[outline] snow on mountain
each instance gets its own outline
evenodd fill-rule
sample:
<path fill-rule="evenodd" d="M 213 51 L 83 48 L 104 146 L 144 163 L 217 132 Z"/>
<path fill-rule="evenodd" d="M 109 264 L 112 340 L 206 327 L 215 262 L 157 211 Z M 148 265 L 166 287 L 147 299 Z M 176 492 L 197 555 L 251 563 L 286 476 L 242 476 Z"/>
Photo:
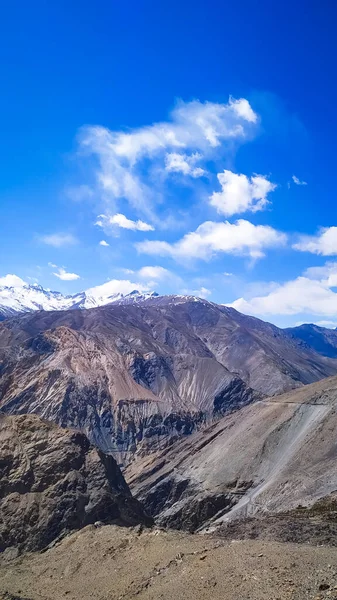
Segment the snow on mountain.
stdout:
<path fill-rule="evenodd" d="M 86 309 L 105 305 L 113 302 L 128 303 L 137 302 L 158 295 L 154 292 L 141 293 L 137 289 L 128 294 L 118 293 L 110 294 L 104 284 L 73 295 L 64 295 L 59 292 L 47 290 L 41 286 L 36 284 L 30 285 L 19 278 L 11 279 L 7 276 L 0 283 L 4 282 L 10 284 L 0 286 L 0 320 L 21 313 L 42 310 L 48 311 L 53 310 L 82 309 Z"/>
<path fill-rule="evenodd" d="M 24 312 L 30 312 L 38 310 L 63 310 L 71 307 L 73 303 L 72 297 L 63 296 L 61 293 L 44 290 L 41 286 L 25 284 L 21 286 L 4 286 L 0 287 L 0 313 L 4 316 L 9 316 Z"/>

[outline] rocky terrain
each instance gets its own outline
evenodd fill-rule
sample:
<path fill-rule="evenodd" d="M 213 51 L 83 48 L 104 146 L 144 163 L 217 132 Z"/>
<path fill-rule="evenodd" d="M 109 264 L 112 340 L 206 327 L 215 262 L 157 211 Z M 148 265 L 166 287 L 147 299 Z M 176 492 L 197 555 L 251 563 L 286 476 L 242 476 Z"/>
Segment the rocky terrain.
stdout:
<path fill-rule="evenodd" d="M 40 311 L 5 320 L 0 325 L 0 410 L 8 414 L 36 413 L 64 427 L 74 427 L 84 431 L 92 441 L 104 451 L 114 452 L 118 462 L 126 464 L 136 453 L 143 455 L 170 446 L 179 438 L 199 430 L 220 417 L 267 395 L 273 395 L 320 379 L 337 372 L 337 360 L 321 356 L 275 326 L 241 314 L 234 310 L 192 297 L 152 297 L 137 303 L 115 304 L 89 310 Z"/>
<path fill-rule="evenodd" d="M 337 600 L 337 504 L 336 487 L 336 432 L 337 376 L 274 398 L 257 402 L 223 418 L 207 430 L 194 434 L 160 456 L 137 460 L 126 470 L 134 489 L 141 490 L 148 507 L 154 508 L 158 490 L 171 493 L 159 497 L 163 503 L 157 515 L 157 523 L 196 530 L 198 524 L 199 534 L 147 527 L 152 522 L 130 492 L 113 458 L 93 448 L 83 434 L 46 423 L 35 415 L 5 416 L 0 417 L 1 472 L 0 487 L 0 599 L 5 600 L 130 600 L 134 598 L 149 600 L 185 598 L 189 600 L 231 600 L 235 598 L 254 600 Z M 224 485 L 228 485 L 225 512 L 219 499 L 224 497 Z M 220 510 L 212 515 L 212 506 Z"/>
<path fill-rule="evenodd" d="M 176 600 L 182 598 L 186 600 L 273 600 L 337 600 L 337 548 L 256 540 L 228 541 L 218 537 L 195 535 L 171 531 L 167 532 L 156 530 L 141 532 L 109 525 L 97 528 L 91 525 L 69 536 L 46 552 L 29 554 L 9 562 L 2 562 L 0 569 L 0 597 L 4 600 L 111 600 L 130 600 L 134 598 L 141 600 Z"/>
<path fill-rule="evenodd" d="M 63 429 L 43 421 L 35 415 L 0 416 L 0 553 L 10 557 L 23 550 L 37 550 L 44 547 L 57 538 L 96 521 L 109 522 L 117 522 L 122 525 L 151 524 L 151 520 L 145 514 L 140 504 L 132 497 L 129 489 L 113 457 L 104 454 L 91 446 L 85 435 L 79 432 Z"/>
<path fill-rule="evenodd" d="M 223 418 L 217 423 L 200 433 L 193 435 L 158 454 L 135 460 L 126 470 L 126 478 L 134 494 L 160 525 L 193 531 L 211 531 L 223 528 L 229 523 L 251 517 L 264 517 L 293 510 L 300 506 L 310 506 L 322 498 L 328 497 L 337 490 L 337 471 L 336 467 L 337 451 L 337 376 L 273 398 L 263 399 Z"/>
<path fill-rule="evenodd" d="M 217 535 L 231 540 L 246 539 L 257 539 L 271 541 L 304 543 L 319 546 L 337 546 L 337 493 L 335 492 L 306 507 L 300 505 L 295 509 L 284 512 L 269 514 L 261 512 L 254 516 L 241 519 L 236 519 L 226 522 L 217 529 Z"/>
<path fill-rule="evenodd" d="M 321 379 L 337 372 L 337 362 L 333 354 L 333 339 L 319 331 L 284 331 L 262 321 L 203 300 L 176 296 L 120 303 L 89 310 L 38 311 L 4 320 L 0 325 L 0 444 L 0 600 L 90 600 L 167 599 L 216 600 L 337 599 L 337 376 Z M 126 466 L 123 476 L 115 459 Z"/>

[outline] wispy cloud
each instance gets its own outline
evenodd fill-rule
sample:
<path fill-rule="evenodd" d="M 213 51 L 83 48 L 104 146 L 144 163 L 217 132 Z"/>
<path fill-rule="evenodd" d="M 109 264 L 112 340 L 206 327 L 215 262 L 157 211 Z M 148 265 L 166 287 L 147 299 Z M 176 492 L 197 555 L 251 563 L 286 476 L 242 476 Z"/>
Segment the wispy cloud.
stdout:
<path fill-rule="evenodd" d="M 183 289 L 179 292 L 184 295 L 189 295 L 196 296 L 200 298 L 207 299 L 212 293 L 212 291 L 207 288 L 202 286 L 201 288 L 197 289 Z"/>
<path fill-rule="evenodd" d="M 105 247 L 109 247 L 110 245 L 109 243 L 104 240 L 101 240 L 99 243 L 99 245 Z"/>
<path fill-rule="evenodd" d="M 126 275 L 132 275 L 136 272 L 132 269 L 126 268 L 119 268 L 118 270 L 125 274 Z"/>
<path fill-rule="evenodd" d="M 167 172 L 176 173 L 180 173 L 184 175 L 189 175 L 194 178 L 197 178 L 202 176 L 207 172 L 196 164 L 202 159 L 202 155 L 199 153 L 194 153 L 189 156 L 186 154 L 182 154 L 175 152 L 171 153 L 167 153 L 165 159 L 165 168 Z"/>
<path fill-rule="evenodd" d="M 173 274 L 167 269 L 163 267 L 159 266 L 145 266 L 137 271 L 138 276 L 142 279 L 164 280 L 168 277 L 171 277 Z"/>
<path fill-rule="evenodd" d="M 89 200 L 93 198 L 94 192 L 90 186 L 85 184 L 75 186 L 71 186 L 67 187 L 64 191 L 66 196 L 71 200 L 75 202 L 81 202 L 85 200 Z"/>
<path fill-rule="evenodd" d="M 39 239 L 42 243 L 58 248 L 65 246 L 76 245 L 78 242 L 77 238 L 71 234 L 63 233 L 53 233 L 55 234 L 44 235 L 39 237 Z"/>
<path fill-rule="evenodd" d="M 65 268 L 63 267 L 58 267 L 55 265 L 51 265 L 50 263 L 50 266 L 52 266 L 58 270 L 54 272 L 53 271 L 53 275 L 61 280 L 66 281 L 71 281 L 80 279 L 79 275 L 75 273 L 67 272 Z"/>
<path fill-rule="evenodd" d="M 138 251 L 147 254 L 172 257 L 177 260 L 198 258 L 208 261 L 212 256 L 223 253 L 246 256 L 255 259 L 263 257 L 267 249 L 285 245 L 287 238 L 285 234 L 269 226 L 255 225 L 248 221 L 240 219 L 236 223 L 207 221 L 202 224 L 193 232 L 187 234 L 180 240 L 172 244 L 165 241 L 146 241 L 136 244 Z"/>
<path fill-rule="evenodd" d="M 97 220 L 95 224 L 103 229 L 107 233 L 115 231 L 119 228 L 126 229 L 134 231 L 154 231 L 154 227 L 152 225 L 140 220 L 135 221 L 127 218 L 124 214 L 119 213 L 112 216 L 110 216 L 103 214 L 99 215 Z"/>
<path fill-rule="evenodd" d="M 315 324 L 320 327 L 337 329 L 337 322 L 335 319 L 334 321 L 328 320 L 319 320 L 321 321 L 316 321 Z"/>
<path fill-rule="evenodd" d="M 115 210 L 119 202 L 127 201 L 133 209 L 155 223 L 155 206 L 163 201 L 165 179 L 173 173 L 179 173 L 184 177 L 200 178 L 205 172 L 205 163 L 212 157 L 219 157 L 225 152 L 226 145 L 232 149 L 252 136 L 259 118 L 246 99 L 231 99 L 225 104 L 195 101 L 187 102 L 179 101 L 171 113 L 168 120 L 125 132 L 120 130 L 113 131 L 101 126 L 83 127 L 79 135 L 79 151 L 82 161 L 84 155 L 96 159 L 91 165 L 91 175 L 94 179 L 95 196 L 101 197 L 104 203 Z M 88 189 L 82 186 L 82 191 L 87 196 Z"/>
<path fill-rule="evenodd" d="M 317 235 L 313 236 L 304 235 L 300 236 L 298 242 L 293 245 L 294 249 L 304 252 L 308 252 L 319 255 L 328 256 L 332 256 L 337 255 L 337 227 L 335 226 L 326 228 L 322 228 Z"/>
<path fill-rule="evenodd" d="M 292 178 L 293 181 L 296 185 L 305 186 L 307 185 L 307 182 L 302 180 L 302 182 L 297 176 L 293 175 Z"/>
<path fill-rule="evenodd" d="M 178 288 L 182 286 L 183 282 L 182 278 L 175 273 L 168 269 L 161 266 L 144 266 L 137 271 L 136 272 L 137 276 L 142 280 L 147 281 L 150 288 L 156 288 L 160 284 L 164 284 L 172 289 L 176 292 Z"/>

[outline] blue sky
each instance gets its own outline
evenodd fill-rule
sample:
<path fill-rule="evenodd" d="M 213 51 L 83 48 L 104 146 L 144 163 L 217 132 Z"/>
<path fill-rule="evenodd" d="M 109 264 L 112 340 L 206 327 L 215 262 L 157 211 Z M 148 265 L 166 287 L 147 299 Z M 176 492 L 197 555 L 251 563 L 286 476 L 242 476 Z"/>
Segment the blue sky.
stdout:
<path fill-rule="evenodd" d="M 1 30 L 1 157 L 0 284 L 7 273 L 69 294 L 110 281 L 111 291 L 154 288 L 161 293 L 194 293 L 220 303 L 232 303 L 238 309 L 284 326 L 306 321 L 337 325 L 337 215 L 335 166 L 337 128 L 335 67 L 337 55 L 337 7 L 332 1 L 271 3 L 242 0 L 234 3 L 179 0 L 113 2 L 108 0 L 47 3 L 38 0 L 29 4 L 20 0 L 2 7 Z"/>

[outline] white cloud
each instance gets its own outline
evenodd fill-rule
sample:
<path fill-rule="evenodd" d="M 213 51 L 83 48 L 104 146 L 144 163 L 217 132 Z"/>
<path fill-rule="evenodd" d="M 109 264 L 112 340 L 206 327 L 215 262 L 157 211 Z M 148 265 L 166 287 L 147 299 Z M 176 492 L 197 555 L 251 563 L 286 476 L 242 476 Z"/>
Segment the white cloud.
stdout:
<path fill-rule="evenodd" d="M 166 154 L 165 160 L 165 167 L 166 171 L 171 172 L 179 172 L 185 175 L 189 175 L 194 178 L 197 178 L 202 176 L 207 172 L 200 167 L 196 166 L 196 163 L 203 157 L 198 153 L 194 153 L 190 155 L 173 152 Z"/>
<path fill-rule="evenodd" d="M 140 268 L 136 273 L 140 280 L 147 282 L 148 287 L 152 289 L 157 287 L 159 283 L 163 283 L 169 286 L 174 288 L 175 290 L 183 284 L 183 280 L 177 275 L 171 271 L 163 267 L 159 266 L 145 266 Z"/>
<path fill-rule="evenodd" d="M 331 288 L 333 287 L 337 287 L 337 262 L 331 262 L 324 263 L 326 264 L 322 266 L 318 267 L 311 267 L 306 270 L 304 274 L 307 278 L 314 279 L 324 280 L 327 286 Z"/>
<path fill-rule="evenodd" d="M 302 181 L 297 177 L 294 175 L 292 177 L 293 182 L 297 185 L 303 186 L 307 185 L 307 182 L 306 181 Z"/>
<path fill-rule="evenodd" d="M 269 202 L 267 198 L 268 194 L 276 188 L 276 185 L 272 183 L 265 177 L 261 175 L 255 175 L 250 178 L 243 174 L 237 174 L 225 169 L 224 172 L 216 175 L 222 188 L 220 192 L 214 192 L 210 197 L 210 204 L 216 208 L 218 213 L 228 216 L 248 211 L 255 212 L 264 209 Z"/>
<path fill-rule="evenodd" d="M 0 277 L 0 286 L 3 287 L 22 287 L 28 284 L 27 283 L 19 277 L 14 274 L 7 274 L 6 276 L 2 277 Z"/>
<path fill-rule="evenodd" d="M 173 274 L 169 270 L 164 268 L 160 266 L 144 266 L 138 271 L 138 275 L 141 279 L 145 279 L 164 280 L 171 277 Z"/>
<path fill-rule="evenodd" d="M 228 104 L 194 101 L 185 103 L 180 101 L 171 113 L 168 120 L 129 131 L 114 131 L 98 126 L 83 127 L 79 136 L 79 153 L 95 158 L 94 176 L 97 194 L 101 196 L 105 203 L 115 203 L 120 200 L 126 200 L 134 208 L 149 218 L 154 217 L 154 206 L 163 200 L 163 177 L 154 176 L 154 169 L 156 174 L 176 170 L 193 177 L 199 177 L 204 170 L 202 166 L 193 166 L 198 154 L 203 161 L 214 155 L 214 150 L 222 152 L 221 148 L 227 141 L 233 148 L 233 142 L 242 143 L 254 132 L 258 117 L 247 100 L 230 98 Z"/>
<path fill-rule="evenodd" d="M 149 291 L 149 287 L 147 283 L 137 282 L 132 282 L 129 280 L 120 280 L 114 279 L 100 285 L 90 288 L 86 291 L 87 295 L 97 298 L 107 297 L 116 294 L 128 294 L 135 290 L 142 292 Z"/>
<path fill-rule="evenodd" d="M 242 99 L 236 100 L 232 97 L 230 97 L 229 104 L 237 114 L 245 120 L 252 123 L 257 123 L 257 114 L 254 112 L 249 103 L 246 99 Z"/>
<path fill-rule="evenodd" d="M 39 237 L 40 241 L 48 245 L 58 248 L 65 246 L 77 244 L 78 240 L 71 234 L 61 233 L 54 233 L 56 234 L 45 235 Z"/>
<path fill-rule="evenodd" d="M 240 219 L 236 223 L 207 221 L 200 225 L 196 231 L 187 234 L 180 240 L 172 244 L 165 241 L 146 241 L 136 244 L 138 251 L 152 255 L 169 256 L 177 260 L 185 258 L 190 259 L 196 258 L 207 260 L 219 253 L 225 253 L 246 256 L 256 259 L 263 257 L 265 249 L 284 245 L 287 239 L 285 234 L 276 230 L 269 226 L 255 225 L 248 221 Z"/>
<path fill-rule="evenodd" d="M 318 326 L 326 328 L 333 328 L 333 329 L 337 328 L 337 321 L 323 320 L 319 321 L 317 321 L 314 323 Z"/>
<path fill-rule="evenodd" d="M 139 220 L 135 221 L 127 218 L 124 214 L 119 213 L 112 216 L 108 216 L 103 214 L 99 216 L 96 225 L 102 227 L 104 231 L 110 231 L 116 228 L 121 228 L 136 231 L 154 231 L 154 227 L 146 222 Z"/>
<path fill-rule="evenodd" d="M 255 315 L 264 318 L 270 315 L 292 315 L 299 314 L 318 315 L 326 317 L 337 317 L 337 293 L 332 289 L 337 287 L 337 263 L 328 263 L 321 267 L 315 267 L 307 269 L 303 275 L 293 280 L 288 281 L 282 284 L 270 283 L 270 291 L 263 295 L 259 295 L 248 299 L 240 298 L 229 305 L 242 312 Z"/>
<path fill-rule="evenodd" d="M 135 274 L 135 271 L 131 269 L 125 268 L 120 268 L 119 271 L 120 271 L 127 275 Z"/>
<path fill-rule="evenodd" d="M 306 313 L 322 315 L 330 315 L 337 314 L 337 295 L 319 281 L 310 279 L 303 277 L 298 278 L 280 285 L 276 289 L 265 296 L 256 297 L 249 300 L 240 298 L 229 305 L 242 312 L 259 316 L 276 315 L 292 315 L 302 313 Z"/>
<path fill-rule="evenodd" d="M 110 245 L 109 243 L 104 240 L 101 240 L 99 243 L 99 245 L 105 247 L 109 247 Z"/>
<path fill-rule="evenodd" d="M 76 280 L 81 278 L 78 274 L 67 272 L 65 268 L 63 267 L 57 267 L 58 271 L 59 272 L 53 272 L 53 275 L 60 279 L 60 280 L 67 281 L 71 281 Z M 56 267 L 56 265 L 53 266 Z"/>
<path fill-rule="evenodd" d="M 325 256 L 330 256 L 337 255 L 337 226 L 333 226 L 328 228 L 322 228 L 316 236 L 303 235 L 299 237 L 299 241 L 293 245 L 293 248 L 297 250 Z"/>
<path fill-rule="evenodd" d="M 207 288 L 202 286 L 200 289 L 193 289 L 195 290 L 185 289 L 181 290 L 181 294 L 186 295 L 190 295 L 205 299 L 211 295 L 212 294 L 211 290 L 207 289 Z"/>
<path fill-rule="evenodd" d="M 180 101 L 172 112 L 170 121 L 158 123 L 126 133 L 122 132 L 108 132 L 111 145 L 110 150 L 114 149 L 117 155 L 128 159 L 133 163 L 141 156 L 152 156 L 156 152 L 169 148 L 191 148 L 197 150 L 204 150 L 210 147 L 216 147 L 225 139 L 240 137 L 245 135 L 244 123 L 256 123 L 258 118 L 245 99 L 236 100 L 230 99 L 229 104 L 221 104 L 209 102 L 203 103 L 197 100 L 187 103 Z"/>
<path fill-rule="evenodd" d="M 317 279 L 321 280 L 323 284 L 327 287 L 332 289 L 337 287 L 337 262 L 329 262 L 322 267 L 311 268 L 307 269 L 305 275 L 313 279 Z"/>

